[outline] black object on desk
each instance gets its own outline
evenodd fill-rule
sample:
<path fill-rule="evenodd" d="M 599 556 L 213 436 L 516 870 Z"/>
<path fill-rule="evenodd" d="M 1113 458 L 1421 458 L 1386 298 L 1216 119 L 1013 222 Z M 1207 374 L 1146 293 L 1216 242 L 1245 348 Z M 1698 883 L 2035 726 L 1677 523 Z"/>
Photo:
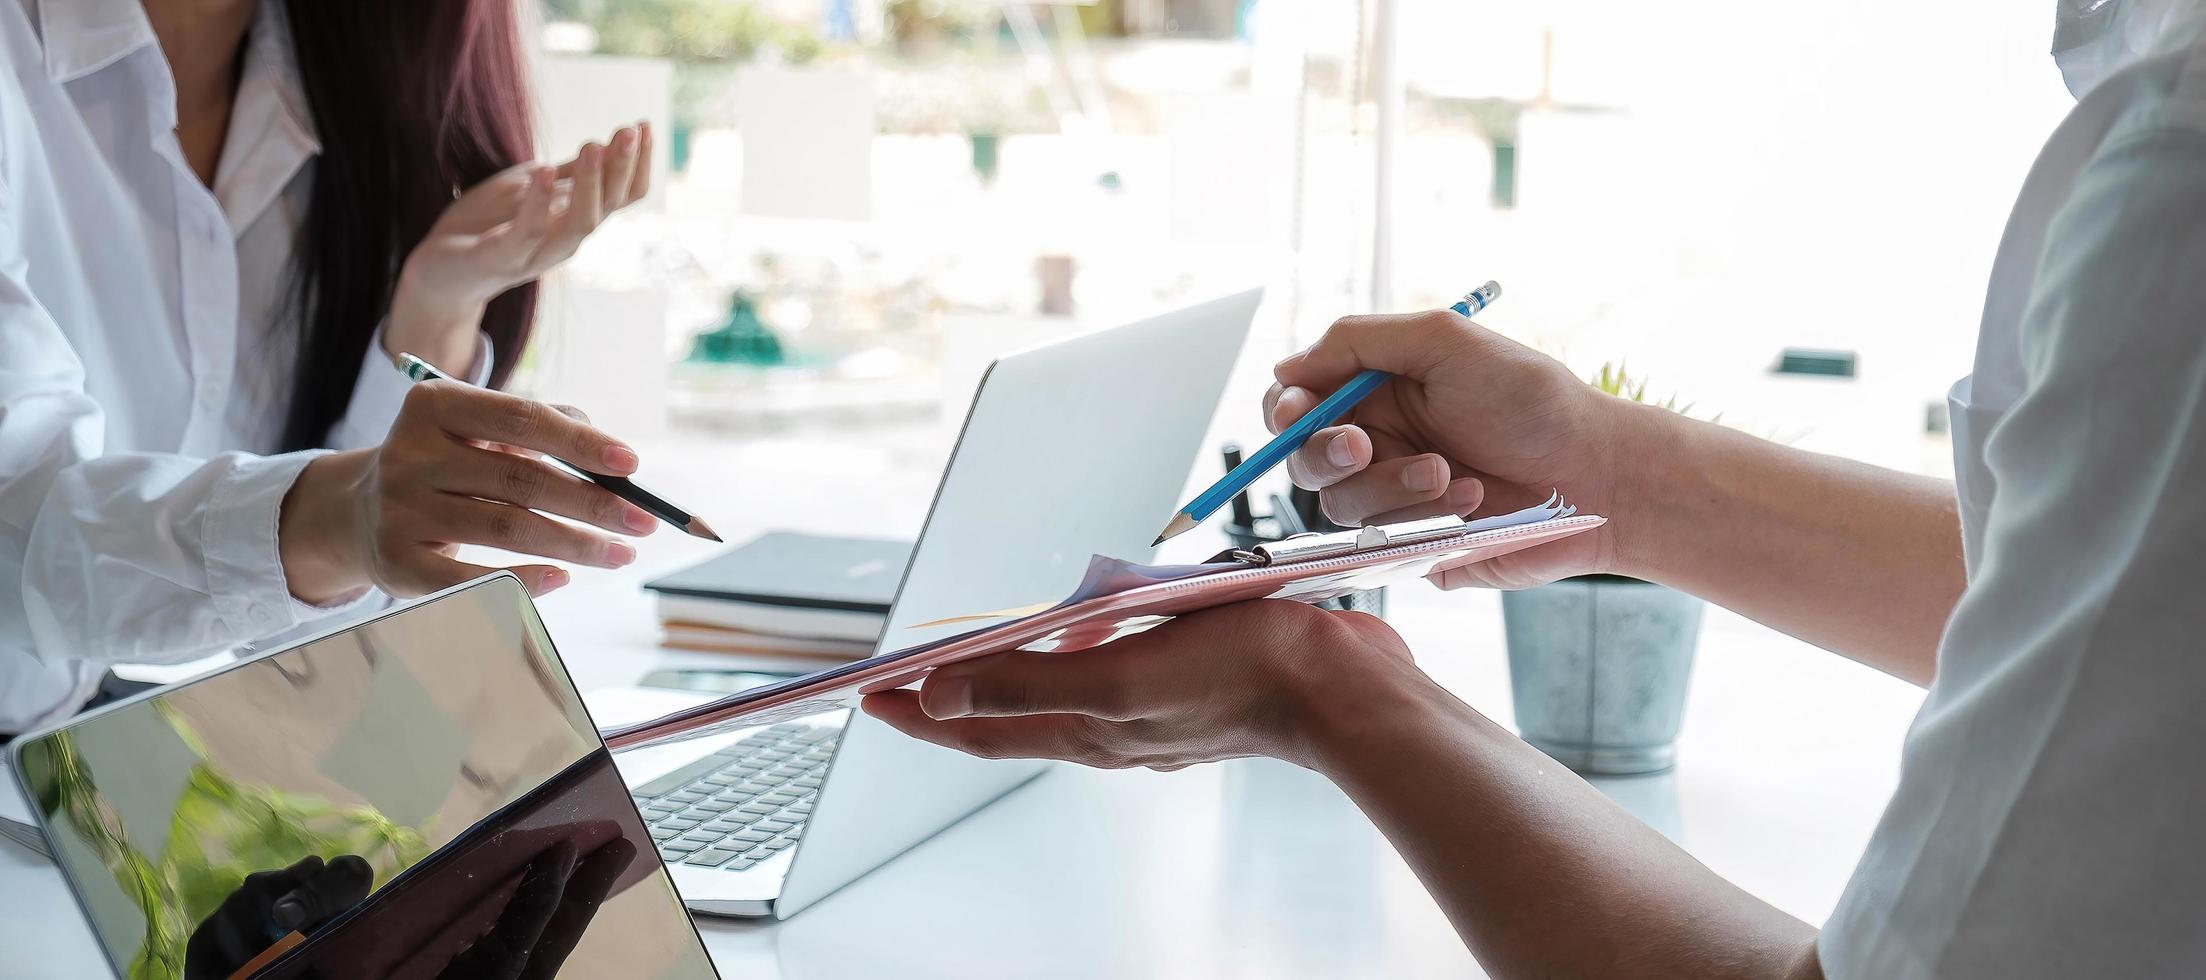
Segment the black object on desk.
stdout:
<path fill-rule="evenodd" d="M 668 625 L 671 645 L 749 653 L 790 653 L 850 660 L 867 655 L 880 636 L 913 547 L 910 541 L 842 537 L 781 531 L 767 533 L 704 562 L 649 581 L 643 587 L 657 594 L 660 617 Z M 677 643 L 672 635 L 677 626 L 688 633 Z"/>
<path fill-rule="evenodd" d="M 1234 524 L 1242 526 L 1251 526 L 1254 522 L 1253 512 L 1246 489 L 1233 495 L 1230 501 L 1231 516 Z M 1224 468 L 1228 473 L 1236 469 L 1244 462 L 1244 453 L 1239 444 L 1234 442 L 1227 442 L 1222 449 Z"/>
<path fill-rule="evenodd" d="M 880 617 L 887 615 L 914 545 L 911 541 L 830 536 L 778 530 L 764 534 L 708 560 L 649 581 L 643 588 L 661 594 L 770 606 L 838 611 Z"/>

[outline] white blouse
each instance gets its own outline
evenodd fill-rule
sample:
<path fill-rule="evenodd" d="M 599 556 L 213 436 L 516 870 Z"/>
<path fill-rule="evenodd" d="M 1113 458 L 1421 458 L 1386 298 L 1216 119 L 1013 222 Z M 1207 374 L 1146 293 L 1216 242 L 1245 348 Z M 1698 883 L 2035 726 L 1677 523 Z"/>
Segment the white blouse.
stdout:
<path fill-rule="evenodd" d="M 2192 0 L 2114 1 L 2091 10 L 2116 19 L 2087 57 L 2063 65 L 2082 100 L 2051 137 L 2026 180 L 1995 261 L 1972 375 L 1954 387 L 1951 404 L 1960 514 L 1969 581 L 1943 639 L 1936 678 L 1907 741 L 1900 784 L 1819 944 L 1830 980 L 2032 980 L 2038 978 L 2206 976 L 2206 836 L 2199 831 L 2206 804 L 2206 298 L 2206 5 Z"/>
<path fill-rule="evenodd" d="M 273 455 L 289 400 L 299 315 L 289 302 L 295 236 L 305 213 L 318 144 L 278 2 L 263 2 L 247 40 L 241 80 L 213 189 L 201 184 L 180 152 L 172 75 L 138 0 L 0 0 L 0 336 L 0 732 L 16 732 L 66 716 L 90 695 L 108 662 L 177 662 L 288 631 L 333 612 L 291 598 L 275 538 L 282 498 L 314 451 Z M 348 410 L 328 438 L 330 450 L 377 445 L 397 413 L 408 383 L 383 357 L 366 356 Z M 484 341 L 476 380 L 490 368 Z"/>

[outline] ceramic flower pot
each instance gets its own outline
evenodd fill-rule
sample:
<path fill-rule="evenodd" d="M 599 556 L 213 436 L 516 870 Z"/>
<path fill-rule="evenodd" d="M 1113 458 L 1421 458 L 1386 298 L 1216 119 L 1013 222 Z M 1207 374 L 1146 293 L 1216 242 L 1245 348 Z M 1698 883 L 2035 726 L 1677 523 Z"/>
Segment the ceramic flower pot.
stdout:
<path fill-rule="evenodd" d="M 1589 774 L 1651 773 L 1671 768 L 1704 607 L 1699 598 L 1638 580 L 1614 576 L 1585 576 L 1503 595 L 1504 614 L 1513 701 L 1520 734 L 1531 744 L 1572 769 Z"/>

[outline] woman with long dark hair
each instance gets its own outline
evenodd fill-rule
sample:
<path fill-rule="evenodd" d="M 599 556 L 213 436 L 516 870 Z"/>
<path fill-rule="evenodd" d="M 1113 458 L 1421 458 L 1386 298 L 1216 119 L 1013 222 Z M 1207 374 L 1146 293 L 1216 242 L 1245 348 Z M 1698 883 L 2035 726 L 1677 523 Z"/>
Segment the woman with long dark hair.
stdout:
<path fill-rule="evenodd" d="M 652 139 L 647 126 L 625 128 L 556 167 L 535 163 L 515 0 L 24 0 L 0 4 L 0 490 L 0 733 L 19 731 L 77 710 L 99 690 L 106 662 L 177 660 L 283 633 L 387 595 L 419 595 L 488 571 L 451 558 L 459 544 L 484 544 L 564 562 L 611 567 L 633 560 L 633 548 L 613 536 L 532 513 L 541 510 L 621 535 L 648 533 L 649 515 L 532 457 L 542 451 L 618 474 L 637 468 L 635 452 L 558 410 L 496 391 L 519 361 L 533 314 L 536 278 L 571 254 L 603 217 L 646 193 Z M 403 350 L 483 386 L 408 383 L 391 362 Z M 547 563 L 512 569 L 538 594 L 565 583 L 566 572 Z"/>

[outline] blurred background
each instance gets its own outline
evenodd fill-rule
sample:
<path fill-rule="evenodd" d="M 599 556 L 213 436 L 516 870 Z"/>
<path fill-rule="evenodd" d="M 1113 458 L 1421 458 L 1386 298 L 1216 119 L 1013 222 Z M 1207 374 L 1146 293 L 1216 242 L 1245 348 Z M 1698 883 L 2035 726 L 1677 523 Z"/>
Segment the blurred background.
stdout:
<path fill-rule="evenodd" d="M 872 529 L 911 532 L 983 367 L 997 353 L 1255 283 L 1268 298 L 1215 430 L 1253 441 L 1269 365 L 1348 313 L 1438 308 L 1489 277 L 1507 289 L 1485 324 L 1563 358 L 1583 375 L 1621 364 L 1653 399 L 1796 445 L 1926 473 L 1948 474 L 1942 395 L 1968 366 L 1988 269 L 2008 208 L 2037 147 L 2070 103 L 2048 54 L 2052 4 L 1967 0 L 1888 11 L 1846 3 L 1423 0 L 541 0 L 535 34 L 545 156 L 639 118 L 659 133 L 653 197 L 610 223 L 553 279 L 520 388 L 575 405 L 643 448 L 710 456 L 733 506 L 771 507 L 795 485 L 827 495 L 801 510 L 832 515 L 846 485 L 851 509 L 888 510 Z"/>

